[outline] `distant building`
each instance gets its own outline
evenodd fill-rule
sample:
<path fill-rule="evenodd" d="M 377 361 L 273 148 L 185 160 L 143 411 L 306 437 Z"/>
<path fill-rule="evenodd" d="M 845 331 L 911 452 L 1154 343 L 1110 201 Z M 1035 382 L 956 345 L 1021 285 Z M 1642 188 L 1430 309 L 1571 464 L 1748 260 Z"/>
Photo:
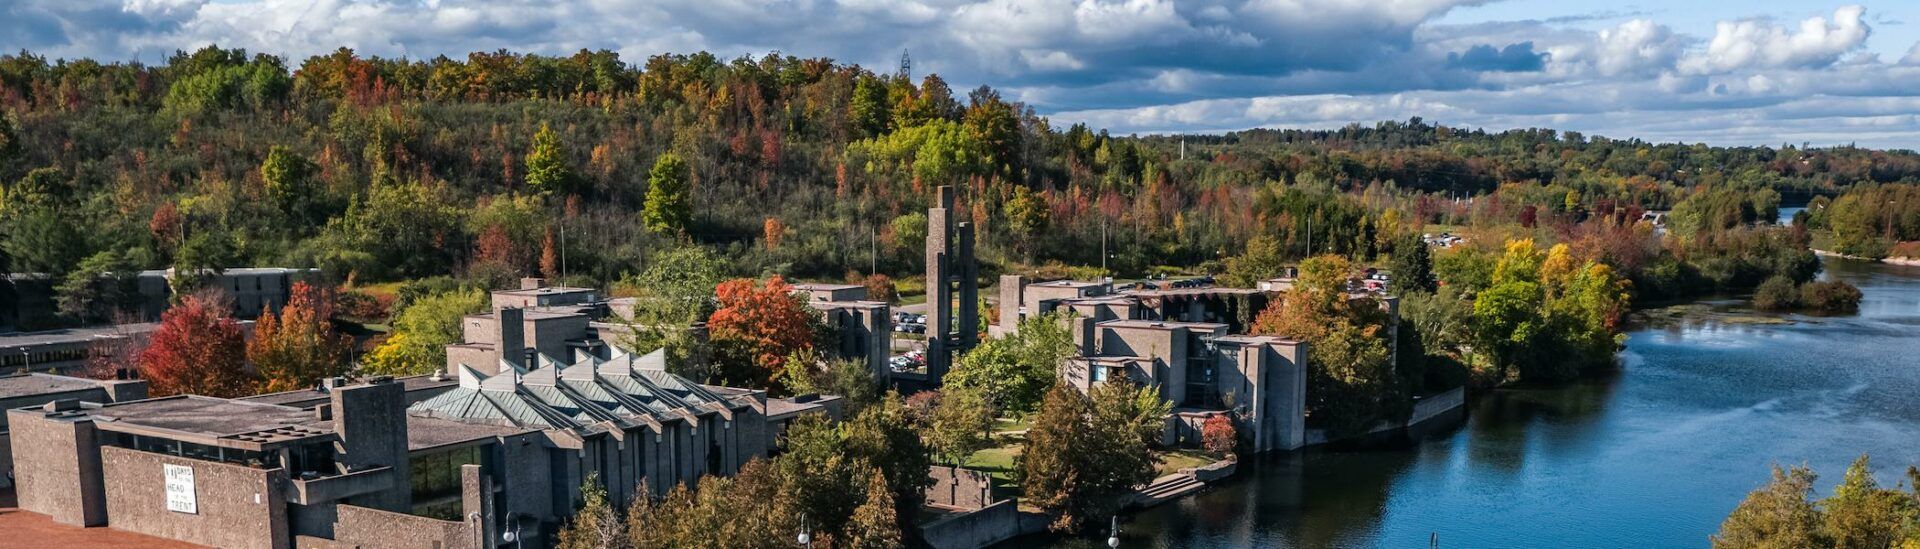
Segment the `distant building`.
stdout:
<path fill-rule="evenodd" d="M 928 210 L 928 229 L 926 247 L 927 344 L 924 386 L 937 387 L 955 360 L 978 345 L 978 264 L 974 254 L 974 236 L 972 223 L 960 220 L 962 212 L 956 211 L 952 186 L 942 186 L 937 189 L 935 205 Z"/>
<path fill-rule="evenodd" d="M 318 269 L 260 268 L 234 268 L 204 272 L 198 289 L 217 290 L 229 298 L 232 306 L 230 313 L 238 318 L 252 319 L 267 311 L 277 310 L 290 300 L 292 287 L 297 282 L 315 280 L 321 275 Z M 0 287 L 0 311 L 0 330 L 43 330 L 62 325 L 54 289 L 58 281 L 40 273 L 15 273 L 7 275 Z M 177 273 L 172 269 L 142 271 L 136 274 L 133 283 L 138 299 L 127 312 L 140 321 L 154 321 L 177 301 L 175 282 Z"/>

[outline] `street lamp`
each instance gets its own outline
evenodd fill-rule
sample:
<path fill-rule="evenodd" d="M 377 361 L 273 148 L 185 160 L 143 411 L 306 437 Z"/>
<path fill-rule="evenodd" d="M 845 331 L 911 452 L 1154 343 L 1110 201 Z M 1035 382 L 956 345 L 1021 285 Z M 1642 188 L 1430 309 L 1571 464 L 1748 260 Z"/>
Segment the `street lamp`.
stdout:
<path fill-rule="evenodd" d="M 1108 547 L 1115 549 L 1119 548 L 1120 542 L 1117 515 L 1115 515 L 1111 518 L 1110 529 L 1110 536 L 1107 541 Z"/>
<path fill-rule="evenodd" d="M 802 517 L 802 528 L 797 537 L 798 543 L 802 546 L 811 549 L 811 542 L 812 540 L 807 518 L 804 514 Z"/>

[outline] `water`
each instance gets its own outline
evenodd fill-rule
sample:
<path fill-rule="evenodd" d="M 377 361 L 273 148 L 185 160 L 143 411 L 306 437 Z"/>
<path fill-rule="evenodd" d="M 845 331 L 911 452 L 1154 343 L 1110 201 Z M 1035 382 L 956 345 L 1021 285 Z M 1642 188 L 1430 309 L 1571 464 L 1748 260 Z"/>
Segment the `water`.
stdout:
<path fill-rule="evenodd" d="M 1731 302 L 1704 304 L 1675 320 L 1644 325 L 1631 332 L 1621 373 L 1558 388 L 1499 390 L 1474 402 L 1466 419 L 1423 440 L 1368 450 L 1308 451 L 1255 459 L 1240 476 L 1205 493 L 1141 513 L 1123 524 L 1123 547 L 1425 547 L 1436 534 L 1442 547 L 1701 547 L 1744 494 L 1767 480 L 1769 464 L 1811 464 L 1821 475 L 1819 489 L 1830 489 L 1850 461 L 1871 452 L 1880 480 L 1889 485 L 1899 482 L 1908 464 L 1920 464 L 1920 277 L 1920 268 L 1830 260 L 1825 275 L 1861 286 L 1866 298 L 1859 316 L 1756 315 Z"/>

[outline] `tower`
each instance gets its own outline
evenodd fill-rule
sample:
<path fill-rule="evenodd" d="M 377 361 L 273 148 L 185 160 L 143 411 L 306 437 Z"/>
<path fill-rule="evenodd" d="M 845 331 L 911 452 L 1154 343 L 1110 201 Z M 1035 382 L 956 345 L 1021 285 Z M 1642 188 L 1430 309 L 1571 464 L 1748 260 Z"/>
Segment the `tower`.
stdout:
<path fill-rule="evenodd" d="M 937 191 L 936 203 L 928 211 L 928 229 L 926 245 L 926 273 L 928 313 L 927 336 L 927 374 L 929 383 L 937 386 L 957 356 L 971 350 L 978 342 L 978 275 L 974 252 L 973 228 L 970 222 L 954 222 L 960 214 L 954 210 L 953 188 L 949 186 L 940 186 Z"/>
<path fill-rule="evenodd" d="M 911 81 L 911 62 L 908 51 L 903 48 L 898 74 L 899 78 L 904 81 Z"/>

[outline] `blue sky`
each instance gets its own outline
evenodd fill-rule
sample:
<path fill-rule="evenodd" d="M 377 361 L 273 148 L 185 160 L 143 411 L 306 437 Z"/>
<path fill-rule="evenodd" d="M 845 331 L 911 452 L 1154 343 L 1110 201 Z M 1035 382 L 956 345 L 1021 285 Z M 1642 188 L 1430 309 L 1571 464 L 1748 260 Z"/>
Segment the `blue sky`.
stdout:
<path fill-rule="evenodd" d="M 911 50 L 916 74 L 939 73 L 960 90 L 987 83 L 1063 124 L 1081 122 L 1123 133 L 1213 132 L 1258 127 L 1329 127 L 1417 116 L 1448 124 L 1490 128 L 1549 127 L 1624 138 L 1727 144 L 1853 144 L 1920 149 L 1920 2 L 1709 1 L 1609 2 L 1594 0 L 100 0 L 0 0 L 0 50 L 30 49 L 56 57 L 159 60 L 169 51 L 215 43 L 301 58 L 345 45 L 364 53 L 418 58 L 500 48 L 562 55 L 581 48 L 612 49 L 634 64 L 655 53 L 706 50 L 729 56 L 779 51 L 804 56 L 825 56 L 891 71 L 903 49 Z"/>

